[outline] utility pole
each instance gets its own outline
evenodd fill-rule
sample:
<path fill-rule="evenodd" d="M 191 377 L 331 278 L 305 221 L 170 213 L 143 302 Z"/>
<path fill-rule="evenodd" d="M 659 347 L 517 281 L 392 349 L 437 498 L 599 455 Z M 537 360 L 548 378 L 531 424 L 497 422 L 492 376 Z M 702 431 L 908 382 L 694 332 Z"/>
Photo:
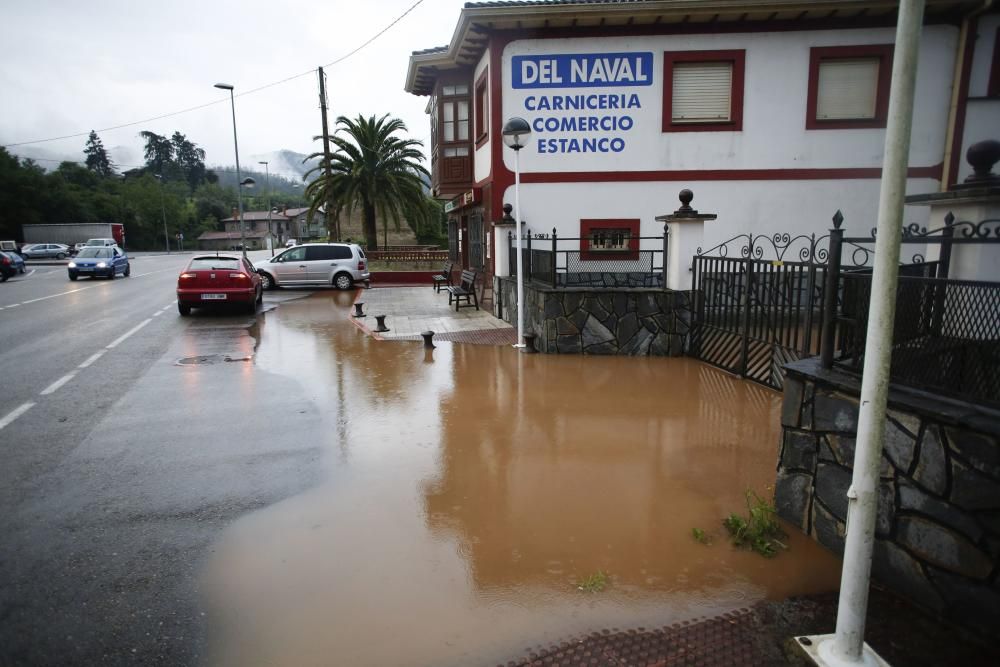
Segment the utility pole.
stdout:
<path fill-rule="evenodd" d="M 327 100 L 325 82 L 325 74 L 322 66 L 318 68 L 320 105 L 322 124 L 323 154 L 324 152 L 323 165 L 325 177 L 329 180 L 332 174 L 327 115 Z M 324 212 L 325 222 L 328 232 L 333 235 L 333 241 L 338 242 L 342 239 L 338 220 L 331 224 L 330 214 L 333 207 L 328 197 L 324 205 Z"/>
<path fill-rule="evenodd" d="M 269 183 L 269 161 L 259 161 L 258 164 L 262 164 L 265 166 L 266 182 L 268 193 L 267 197 L 268 217 L 267 223 L 268 225 L 268 244 L 271 250 L 271 255 L 273 258 L 275 254 L 274 243 L 274 237 L 272 233 L 272 216 L 271 191 Z"/>

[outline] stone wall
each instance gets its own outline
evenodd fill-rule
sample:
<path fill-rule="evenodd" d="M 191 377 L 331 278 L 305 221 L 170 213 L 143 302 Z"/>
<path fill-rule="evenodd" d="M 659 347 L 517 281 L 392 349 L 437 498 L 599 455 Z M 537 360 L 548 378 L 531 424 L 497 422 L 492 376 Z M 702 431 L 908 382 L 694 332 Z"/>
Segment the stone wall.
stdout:
<path fill-rule="evenodd" d="M 536 334 L 535 347 L 539 352 L 566 354 L 602 354 L 644 356 L 678 356 L 684 353 L 691 321 L 690 292 L 678 292 L 655 288 L 568 288 L 552 289 L 525 284 L 525 315 L 524 332 Z M 494 277 L 494 315 L 516 326 L 517 317 L 516 280 L 509 277 Z"/>
<path fill-rule="evenodd" d="M 893 388 L 890 394 L 886 435 L 881 465 L 873 576 L 878 582 L 944 618 L 985 633 L 1000 629 L 1000 411 L 911 390 Z M 776 488 L 777 513 L 838 554 L 843 554 L 847 505 L 846 493 L 850 484 L 857 426 L 860 383 L 856 377 L 839 371 L 822 369 L 817 359 L 807 359 L 788 365 L 784 392 L 781 441 Z"/>

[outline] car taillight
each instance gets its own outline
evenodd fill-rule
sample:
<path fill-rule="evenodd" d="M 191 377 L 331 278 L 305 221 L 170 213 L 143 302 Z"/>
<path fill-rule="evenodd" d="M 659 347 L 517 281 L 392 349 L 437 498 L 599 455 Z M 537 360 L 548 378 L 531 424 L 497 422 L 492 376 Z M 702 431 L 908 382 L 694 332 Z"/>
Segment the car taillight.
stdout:
<path fill-rule="evenodd" d="M 179 278 L 180 280 L 189 279 L 193 279 L 197 277 L 197 273 L 192 273 L 188 272 L 190 273 L 184 273 L 180 274 Z"/>
<path fill-rule="evenodd" d="M 365 261 L 363 260 L 359 260 L 358 265 L 358 270 L 360 271 L 364 271 L 366 267 Z"/>
<path fill-rule="evenodd" d="M 7 265 L 8 265 L 11 263 L 9 258 L 5 257 L 3 257 L 1 261 L 2 261 L 2 264 Z"/>
<path fill-rule="evenodd" d="M 230 279 L 241 280 L 247 280 L 248 276 L 246 274 L 240 273 L 230 273 L 229 276 Z"/>

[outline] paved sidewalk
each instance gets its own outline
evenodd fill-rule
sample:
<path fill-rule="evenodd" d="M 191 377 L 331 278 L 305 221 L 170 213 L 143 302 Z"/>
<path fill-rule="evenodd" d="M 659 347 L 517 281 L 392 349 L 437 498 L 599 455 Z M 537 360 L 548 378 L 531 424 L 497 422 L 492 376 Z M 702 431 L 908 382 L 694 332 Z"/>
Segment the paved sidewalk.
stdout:
<path fill-rule="evenodd" d="M 355 298 L 355 303 L 362 302 L 365 317 L 354 319 L 356 325 L 379 340 L 419 340 L 423 331 L 435 331 L 435 340 L 494 345 L 514 344 L 517 332 L 507 323 L 494 317 L 489 309 L 464 307 L 456 312 L 454 305 L 449 306 L 447 292 L 435 292 L 431 285 L 411 287 L 390 287 L 359 290 Z M 376 315 L 386 315 L 385 324 L 391 331 L 380 333 L 376 332 Z"/>

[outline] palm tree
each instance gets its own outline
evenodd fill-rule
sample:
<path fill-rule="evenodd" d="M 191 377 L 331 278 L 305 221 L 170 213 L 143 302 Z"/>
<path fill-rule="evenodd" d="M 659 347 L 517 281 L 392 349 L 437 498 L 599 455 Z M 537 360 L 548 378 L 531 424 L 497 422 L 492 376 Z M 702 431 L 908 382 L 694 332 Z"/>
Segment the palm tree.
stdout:
<path fill-rule="evenodd" d="M 381 218 L 385 227 L 391 219 L 398 231 L 401 219 L 408 219 L 413 225 L 422 222 L 430 213 L 426 204 L 421 176 L 429 173 L 420 163 L 424 159 L 419 141 L 395 136 L 395 132 L 408 130 L 402 121 L 387 114 L 380 118 L 359 116 L 353 120 L 342 116 L 337 119 L 337 129 L 330 139 L 336 148 L 330 157 L 330 174 L 325 173 L 323 152 L 311 154 L 306 160 L 319 158 L 321 163 L 306 175 L 319 172 L 304 192 L 311 202 L 309 217 L 322 205 L 326 204 L 328 219 L 339 221 L 344 212 L 350 213 L 357 207 L 361 208 L 367 248 L 374 250 L 378 247 L 376 217 Z"/>

